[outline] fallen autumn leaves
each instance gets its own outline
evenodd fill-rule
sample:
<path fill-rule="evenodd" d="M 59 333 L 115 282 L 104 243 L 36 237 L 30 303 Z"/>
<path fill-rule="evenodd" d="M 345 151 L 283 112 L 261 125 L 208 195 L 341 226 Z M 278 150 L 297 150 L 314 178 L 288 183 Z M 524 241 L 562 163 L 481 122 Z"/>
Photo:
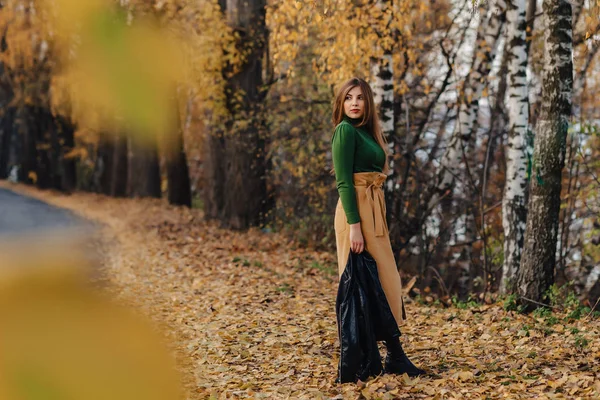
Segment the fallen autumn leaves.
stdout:
<path fill-rule="evenodd" d="M 103 262 L 108 279 L 121 297 L 131 299 L 154 319 L 167 325 L 177 348 L 187 399 L 264 398 L 408 399 L 423 398 L 600 398 L 600 322 L 596 319 L 567 320 L 563 314 L 555 314 L 552 322 L 547 318 L 521 315 L 504 311 L 500 305 L 463 309 L 426 306 L 412 302 L 407 305 L 409 323 L 402 327 L 404 347 L 415 363 L 428 369 L 433 376 L 418 379 L 386 375 L 366 383 L 334 385 L 338 351 L 334 306 L 337 283 L 334 254 L 319 253 L 304 249 L 276 234 L 266 234 L 256 230 L 244 233 L 226 231 L 202 220 L 200 211 L 172 208 L 157 200 L 114 199 L 90 194 L 61 195 L 20 186 L 18 190 L 105 224 L 103 234 L 113 243 Z"/>

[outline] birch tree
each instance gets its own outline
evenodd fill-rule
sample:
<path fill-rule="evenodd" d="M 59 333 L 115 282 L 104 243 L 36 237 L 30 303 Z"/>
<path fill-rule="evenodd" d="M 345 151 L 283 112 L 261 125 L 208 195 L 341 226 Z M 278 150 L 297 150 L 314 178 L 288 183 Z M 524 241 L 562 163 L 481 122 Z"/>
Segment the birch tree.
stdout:
<path fill-rule="evenodd" d="M 434 194 L 429 198 L 429 210 L 438 202 L 440 196 L 453 187 L 456 178 L 460 173 L 459 169 L 462 164 L 463 158 L 467 158 L 465 152 L 470 146 L 476 130 L 476 124 L 479 108 L 479 100 L 484 92 L 485 84 L 485 78 L 490 71 L 492 62 L 498 51 L 499 39 L 504 25 L 506 4 L 503 0 L 497 0 L 488 2 L 488 8 L 485 19 L 481 21 L 478 28 L 474 58 L 470 72 L 466 79 L 460 96 L 458 116 L 452 137 L 441 159 L 437 175 L 437 181 Z"/>
<path fill-rule="evenodd" d="M 520 262 L 524 236 L 527 212 L 526 204 L 527 176 L 527 157 L 526 150 L 529 112 L 528 91 L 526 72 L 528 61 L 528 55 L 526 41 L 526 0 L 509 0 L 507 4 L 507 13 L 508 97 L 508 140 L 506 152 L 506 179 L 503 197 L 504 261 L 500 286 L 501 292 L 505 293 L 511 290 Z"/>
<path fill-rule="evenodd" d="M 439 167 L 436 172 L 436 181 L 425 195 L 426 209 L 430 212 L 442 201 L 441 207 L 446 209 L 450 206 L 451 199 L 446 196 L 454 190 L 455 180 L 465 177 L 469 180 L 470 169 L 461 167 L 470 165 L 469 161 L 473 158 L 472 152 L 477 128 L 477 119 L 479 111 L 479 100 L 482 96 L 486 87 L 487 77 L 491 69 L 492 63 L 498 52 L 500 37 L 504 25 L 506 5 L 504 0 L 497 0 L 484 3 L 487 8 L 482 10 L 482 17 L 478 25 L 472 64 L 469 72 L 459 93 L 458 104 L 459 109 L 452 136 L 441 158 Z M 475 222 L 473 214 L 467 207 L 464 211 L 465 215 L 464 222 L 465 231 L 463 240 L 467 243 L 472 243 L 476 241 Z M 470 277 L 474 275 L 471 269 L 471 248 L 467 248 L 460 254 L 463 266 L 461 282 L 472 283 Z M 441 231 L 447 235 L 449 231 L 446 221 L 442 221 Z M 466 292 L 472 288 L 461 285 Z M 461 190 L 472 190 L 467 186 Z"/>
<path fill-rule="evenodd" d="M 375 103 L 378 107 L 379 116 L 384 135 L 388 141 L 390 157 L 390 166 L 392 174 L 387 181 L 386 189 L 390 194 L 394 189 L 394 166 L 393 156 L 395 148 L 394 102 L 394 76 L 392 50 L 393 44 L 393 38 L 390 29 L 390 25 L 393 18 L 393 10 L 391 6 L 391 0 L 377 0 L 376 5 L 381 14 L 380 18 L 384 21 L 383 27 L 377 30 L 379 43 L 376 53 L 383 53 L 372 58 L 371 74 L 373 78 L 372 85 Z"/>
<path fill-rule="evenodd" d="M 536 308 L 537 304 L 530 301 L 542 302 L 547 290 L 554 281 L 554 272 L 556 260 L 556 249 L 560 204 L 561 176 L 565 161 L 566 141 L 572 103 L 573 68 L 572 57 L 572 10 L 568 0 L 544 0 L 543 8 L 547 23 L 544 33 L 544 65 L 542 102 L 534 146 L 531 191 L 528 204 L 528 214 L 521 265 L 517 275 L 516 291 L 526 309 Z"/>

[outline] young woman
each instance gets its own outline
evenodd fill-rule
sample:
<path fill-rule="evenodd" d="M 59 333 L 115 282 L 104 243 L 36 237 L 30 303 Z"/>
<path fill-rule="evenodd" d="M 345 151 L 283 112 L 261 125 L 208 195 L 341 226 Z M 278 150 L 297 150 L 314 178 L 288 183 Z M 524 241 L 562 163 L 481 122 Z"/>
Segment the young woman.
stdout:
<path fill-rule="evenodd" d="M 380 126 L 371 88 L 367 82 L 359 78 L 352 78 L 343 84 L 335 97 L 333 111 L 333 122 L 336 127 L 332 139 L 332 154 L 336 181 L 340 198 L 336 208 L 334 224 L 336 239 L 339 274 L 341 276 L 346 265 L 350 251 L 357 253 L 367 250 L 376 262 L 380 281 L 397 324 L 403 322 L 406 318 L 402 296 L 402 285 L 392 250 L 386 220 L 386 207 L 382 187 L 389 171 L 387 150 L 387 144 Z M 422 375 L 426 372 L 413 365 L 403 351 L 400 340 L 385 340 L 387 351 L 384 372 L 400 374 L 406 373 L 410 376 Z"/>

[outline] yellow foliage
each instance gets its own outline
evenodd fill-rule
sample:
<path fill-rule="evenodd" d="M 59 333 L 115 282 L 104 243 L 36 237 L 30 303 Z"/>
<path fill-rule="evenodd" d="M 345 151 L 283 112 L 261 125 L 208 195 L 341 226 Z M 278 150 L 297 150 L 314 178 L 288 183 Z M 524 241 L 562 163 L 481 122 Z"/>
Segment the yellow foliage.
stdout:
<path fill-rule="evenodd" d="M 137 398 L 151 400 L 169 400 L 178 398 L 181 392 L 177 386 L 179 377 L 174 369 L 172 358 L 163 344 L 163 338 L 156 333 L 156 324 L 151 324 L 136 313 L 112 300 L 88 286 L 85 273 L 96 266 L 86 261 L 81 236 L 54 233 L 51 239 L 41 235 L 25 240 L 12 239 L 1 243 L 0 263 L 3 267 L 0 272 L 0 316 L 3 322 L 0 326 L 0 363 L 4 372 L 0 375 L 0 398 L 7 400 L 34 398 L 37 392 L 51 397 L 94 400 L 107 399 L 120 400 Z"/>
<path fill-rule="evenodd" d="M 152 27 L 147 21 L 139 20 L 130 25 L 124 14 L 113 9 L 104 1 L 81 2 L 70 0 L 47 0 L 45 5 L 52 18 L 49 22 L 51 31 L 56 33 L 56 45 L 66 48 L 74 48 L 74 55 L 65 51 L 61 52 L 64 69 L 55 83 L 63 83 L 62 91 L 67 93 L 70 101 L 73 105 L 74 119 L 82 125 L 99 129 L 105 129 L 121 125 L 129 127 L 134 133 L 155 134 L 166 129 L 171 109 L 168 105 L 172 90 L 171 86 L 182 80 L 183 60 L 175 40 L 164 31 Z M 82 21 L 74 25 L 73 21 Z"/>
<path fill-rule="evenodd" d="M 224 109 L 223 80 L 222 74 L 225 52 L 234 59 L 238 56 L 233 45 L 233 37 L 223 20 L 217 0 L 196 1 L 193 6 L 182 0 L 172 0 L 155 3 L 141 0 L 122 3 L 109 0 L 47 0 L 25 7 L 25 2 L 14 0 L 5 5 L 0 16 L 0 22 L 9 27 L 7 38 L 8 50 L 1 54 L 3 63 L 20 73 L 14 80 L 31 81 L 34 85 L 19 85 L 15 82 L 15 101 L 29 104 L 37 101 L 45 105 L 49 99 L 54 113 L 70 116 L 82 132 L 123 129 L 131 133 L 153 135 L 167 131 L 173 115 L 172 100 L 177 85 L 187 88 L 182 94 L 193 97 L 195 102 L 218 113 Z M 45 71 L 51 87 L 51 100 L 45 85 L 38 84 L 45 78 L 39 73 Z M 29 92 L 18 92 L 20 87 L 28 88 Z M 46 70 L 40 69 L 39 64 L 48 66 Z"/>
<path fill-rule="evenodd" d="M 293 77 L 295 62 L 301 49 L 308 49 L 315 58 L 313 68 L 327 84 L 337 84 L 355 75 L 368 77 L 372 58 L 381 58 L 387 48 L 395 54 L 400 54 L 411 47 L 418 46 L 418 41 L 412 42 L 413 36 L 412 25 L 428 18 L 432 11 L 424 2 L 413 0 L 405 0 L 398 2 L 384 2 L 384 7 L 375 7 L 369 2 L 351 2 L 339 0 L 324 0 L 320 2 L 302 2 L 294 0 L 275 1 L 267 9 L 267 23 L 271 32 L 270 41 L 271 52 L 275 61 L 275 75 L 284 73 Z"/>
<path fill-rule="evenodd" d="M 88 152 L 86 148 L 84 147 L 76 147 L 67 152 L 64 156 L 65 159 L 76 158 L 84 159 L 88 157 Z"/>
<path fill-rule="evenodd" d="M 4 83 L 10 85 L 14 95 L 11 106 L 24 105 L 44 104 L 47 100 L 47 92 L 43 83 L 48 79 L 51 65 L 48 61 L 48 54 L 50 47 L 40 28 L 40 17 L 33 2 L 27 3 L 13 0 L 4 3 L 0 15 L 0 23 L 6 30 L 4 38 L 6 47 L 0 54 L 0 60 L 5 68 L 11 72 L 3 74 Z"/>

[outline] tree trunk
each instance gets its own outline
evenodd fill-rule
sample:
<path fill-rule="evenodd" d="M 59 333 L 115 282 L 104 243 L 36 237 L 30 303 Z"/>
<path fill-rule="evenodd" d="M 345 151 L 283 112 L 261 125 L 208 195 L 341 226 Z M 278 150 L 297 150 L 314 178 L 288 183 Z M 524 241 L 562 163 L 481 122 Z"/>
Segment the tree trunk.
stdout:
<path fill-rule="evenodd" d="M 106 195 L 111 195 L 112 175 L 112 169 L 115 146 L 114 138 L 112 133 L 104 132 L 100 132 L 98 146 L 94 175 L 94 190 Z"/>
<path fill-rule="evenodd" d="M 505 20 L 506 5 L 504 0 L 492 0 L 484 3 L 488 9 L 478 26 L 473 57 L 470 71 L 465 80 L 458 102 L 458 113 L 452 136 L 440 161 L 440 166 L 436 173 L 436 180 L 423 195 L 426 200 L 426 210 L 434 210 L 443 198 L 449 196 L 455 189 L 456 179 L 462 180 L 460 187 L 456 192 L 462 192 L 464 196 L 456 196 L 457 201 L 460 197 L 472 197 L 468 193 L 475 193 L 473 170 L 468 168 L 475 163 L 469 161 L 473 158 L 472 152 L 478 127 L 477 122 L 479 110 L 479 100 L 483 95 L 486 86 L 487 76 L 491 70 L 492 62 L 498 51 L 502 30 Z M 468 277 L 474 276 L 476 272 L 472 265 L 472 254 L 470 248 L 462 247 L 457 263 L 461 266 L 461 278 L 459 278 L 459 292 L 466 293 L 472 288 Z M 462 240 L 473 244 L 476 238 L 475 221 L 472 212 L 466 212 L 464 221 L 465 234 Z M 439 225 L 451 227 L 452 222 L 445 221 Z M 440 218 L 451 218 L 451 216 L 442 213 Z M 467 208 L 461 204 L 459 213 Z M 450 259 L 454 259 L 455 254 L 449 254 Z M 454 204 L 451 209 L 460 208 Z"/>
<path fill-rule="evenodd" d="M 544 0 L 543 8 L 547 23 L 544 33 L 545 46 L 542 103 L 534 146 L 531 192 L 528 207 L 528 214 L 521 265 L 518 274 L 516 290 L 526 311 L 538 307 L 525 299 L 543 302 L 547 289 L 553 284 L 556 258 L 556 245 L 560 205 L 561 175 L 564 166 L 567 134 L 571 112 L 573 76 L 571 6 L 567 0 Z"/>
<path fill-rule="evenodd" d="M 61 116 L 55 117 L 55 121 L 59 134 L 63 141 L 61 148 L 60 155 L 62 164 L 61 185 L 62 189 L 66 191 L 71 191 L 75 189 L 77 184 L 76 161 L 74 157 L 65 157 L 75 148 L 75 137 L 74 139 L 75 126 Z"/>
<path fill-rule="evenodd" d="M 62 183 L 64 174 L 63 151 L 63 147 L 62 143 L 64 139 L 56 118 L 50 111 L 49 109 L 42 108 L 38 108 L 40 114 L 38 121 L 41 119 L 44 123 L 42 127 L 43 142 L 46 142 L 47 146 L 45 153 L 49 163 L 50 168 L 49 187 L 59 190 L 64 190 Z"/>
<path fill-rule="evenodd" d="M 392 40 L 379 40 L 382 44 L 383 56 L 371 60 L 371 74 L 374 80 L 372 85 L 375 104 L 378 108 L 379 117 L 384 135 L 388 142 L 388 150 L 390 154 L 390 167 L 392 172 L 385 184 L 386 197 L 391 198 L 393 193 L 396 180 L 394 172 L 395 168 L 393 157 L 395 148 L 394 94 L 394 76 L 392 52 Z M 391 39 L 392 35 L 389 28 L 390 21 L 393 17 L 391 13 L 385 14 L 385 11 L 391 7 L 391 0 L 377 0 L 376 5 L 384 15 L 388 15 L 385 22 L 386 30 L 378 32 L 379 39 L 386 38 Z"/>
<path fill-rule="evenodd" d="M 394 113 L 393 106 L 394 98 L 393 65 L 392 54 L 391 49 L 387 49 L 383 57 L 372 64 L 372 73 L 375 79 L 373 85 L 374 99 L 377 106 L 382 127 L 384 134 L 390 145 L 390 156 L 393 156 L 394 120 Z"/>
<path fill-rule="evenodd" d="M 520 262 L 525 230 L 527 212 L 526 201 L 527 179 L 527 156 L 526 152 L 529 114 L 528 87 L 526 72 L 528 61 L 526 38 L 526 0 L 508 0 L 507 18 L 508 26 L 507 44 L 508 48 L 508 102 L 507 107 L 509 116 L 508 133 L 508 140 L 506 152 L 506 180 L 504 189 L 503 200 L 504 260 L 500 289 L 501 293 L 512 292 Z"/>
<path fill-rule="evenodd" d="M 530 47 L 533 35 L 533 31 L 535 26 L 535 20 L 536 20 L 535 16 L 537 8 L 537 0 L 527 0 L 528 2 L 526 13 L 526 50 L 528 57 L 530 52 Z"/>
<path fill-rule="evenodd" d="M 49 115 L 38 107 L 32 106 L 25 106 L 26 110 L 26 119 L 27 129 L 34 141 L 35 157 L 34 161 L 35 183 L 37 187 L 41 189 L 54 188 L 54 177 L 55 173 L 54 169 L 55 165 L 54 161 L 53 150 L 55 150 L 54 141 L 54 136 L 49 121 Z"/>
<path fill-rule="evenodd" d="M 128 174 L 128 140 L 126 135 L 120 132 L 114 132 L 108 133 L 104 132 L 100 134 L 100 139 L 98 149 L 98 157 L 94 182 L 96 190 L 106 195 L 116 197 L 125 197 L 128 192 L 127 186 Z"/>
<path fill-rule="evenodd" d="M 452 217 L 445 218 L 439 218 L 438 233 L 437 237 L 433 240 L 434 244 L 432 263 L 438 269 L 442 276 L 448 277 L 452 271 L 452 259 L 448 255 L 451 249 L 449 245 L 452 238 L 452 232 L 451 227 L 455 222 Z M 449 195 L 440 199 L 440 216 L 454 216 L 452 209 L 454 201 L 454 198 L 451 192 Z M 425 278 L 425 285 L 420 288 L 423 289 L 427 286 L 431 286 L 433 277 L 431 268 L 428 268 Z M 452 282 L 448 282 L 449 286 L 453 284 Z"/>
<path fill-rule="evenodd" d="M 14 107 L 5 107 L 0 120 L 0 179 L 6 179 L 9 175 L 11 167 L 11 152 L 13 152 L 13 145 L 14 141 L 13 137 L 15 133 L 14 130 L 14 114 L 15 110 Z"/>
<path fill-rule="evenodd" d="M 34 133 L 28 123 L 28 110 L 24 107 L 17 107 L 15 122 L 19 144 L 18 165 L 18 181 L 30 184 L 34 183 L 33 174 L 35 174 L 37 166 L 36 159 L 36 139 Z"/>
<path fill-rule="evenodd" d="M 114 137 L 114 151 L 112 159 L 112 164 L 110 167 L 111 178 L 110 195 L 114 197 L 125 197 L 127 194 L 127 179 L 129 174 L 128 159 L 128 140 L 127 135 L 121 132 L 117 132 Z"/>
<path fill-rule="evenodd" d="M 225 158 L 225 142 L 222 131 L 212 131 L 207 129 L 205 138 L 203 159 L 202 163 L 204 184 L 202 189 L 204 217 L 208 220 L 216 219 L 221 220 L 223 215 L 225 184 L 225 172 L 224 168 Z"/>
<path fill-rule="evenodd" d="M 227 227 L 234 229 L 244 229 L 261 223 L 267 210 L 266 164 L 265 141 L 266 131 L 263 107 L 264 94 L 261 90 L 262 83 L 262 63 L 267 41 L 267 33 L 265 23 L 265 0 L 227 0 L 227 22 L 239 35 L 238 50 L 245 50 L 247 55 L 238 73 L 231 77 L 227 84 L 228 98 L 228 109 L 231 116 L 225 141 L 225 194 L 222 220 Z"/>
<path fill-rule="evenodd" d="M 170 204 L 187 206 L 191 208 L 191 193 L 189 173 L 186 154 L 184 149 L 183 134 L 177 98 L 174 98 L 175 113 L 174 120 L 174 134 L 168 135 L 165 145 L 165 152 L 168 187 L 168 200 Z"/>
<path fill-rule="evenodd" d="M 48 108 L 31 105 L 20 105 L 6 109 L 0 125 L 1 135 L 0 162 L 1 172 L 12 180 L 33 184 L 42 189 L 72 190 L 75 185 L 75 172 L 74 159 L 65 160 L 64 155 L 74 146 L 73 126 L 65 120 L 52 114 Z"/>
<path fill-rule="evenodd" d="M 137 135 L 131 135 L 129 139 L 128 182 L 128 193 L 130 197 L 152 197 L 161 198 L 160 171 L 158 152 L 155 138 L 147 138 L 144 140 Z"/>
<path fill-rule="evenodd" d="M 584 4 L 584 0 L 575 0 L 571 2 L 572 8 L 572 27 L 577 27 L 577 24 L 582 13 L 583 6 Z"/>
<path fill-rule="evenodd" d="M 471 146 L 470 142 L 474 139 L 477 127 L 476 125 L 479 108 L 479 100 L 482 96 L 486 83 L 486 78 L 490 71 L 492 62 L 498 50 L 499 40 L 505 20 L 505 13 L 506 5 L 504 0 L 490 0 L 487 4 L 489 8 L 484 19 L 479 24 L 471 70 L 465 81 L 462 93 L 460 97 L 458 116 L 452 137 L 441 159 L 437 175 L 437 181 L 429 198 L 428 210 L 438 202 L 440 196 L 452 188 L 456 177 L 460 175 L 463 158 L 468 159 L 466 152 Z"/>

